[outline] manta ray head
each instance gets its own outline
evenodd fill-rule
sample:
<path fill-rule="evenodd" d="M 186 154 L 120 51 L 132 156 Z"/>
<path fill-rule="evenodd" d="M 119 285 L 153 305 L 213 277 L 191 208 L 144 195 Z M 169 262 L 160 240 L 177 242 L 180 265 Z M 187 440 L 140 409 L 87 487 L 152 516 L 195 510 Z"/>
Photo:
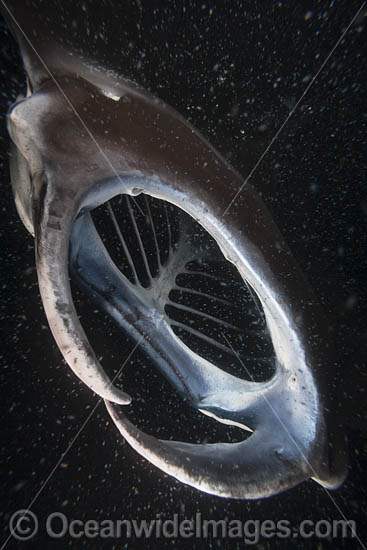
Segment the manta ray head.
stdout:
<path fill-rule="evenodd" d="M 142 455 L 159 468 L 183 482 L 208 493 L 231 498 L 258 498 L 273 495 L 311 477 L 327 488 L 337 488 L 345 478 L 347 465 L 344 437 L 340 429 L 336 407 L 328 390 L 335 361 L 324 318 L 315 298 L 260 196 L 180 114 L 136 85 L 106 70 L 94 69 L 59 49 L 37 46 L 36 56 L 20 31 L 16 32 L 29 78 L 29 92 L 11 107 L 7 119 L 12 142 L 11 177 L 18 212 L 28 230 L 34 235 L 39 288 L 51 331 L 66 362 L 77 376 L 106 402 L 107 410 L 124 438 Z M 144 348 L 147 356 L 185 400 L 195 408 L 223 423 L 235 425 L 253 433 L 238 443 L 193 444 L 160 440 L 137 429 L 122 412 L 132 398 L 112 383 L 97 358 L 77 316 L 71 293 L 69 275 L 115 322 Z M 98 223 L 98 211 L 105 209 L 112 237 L 106 238 L 106 229 Z M 240 368 L 241 376 L 231 373 L 228 367 L 235 362 Z"/>

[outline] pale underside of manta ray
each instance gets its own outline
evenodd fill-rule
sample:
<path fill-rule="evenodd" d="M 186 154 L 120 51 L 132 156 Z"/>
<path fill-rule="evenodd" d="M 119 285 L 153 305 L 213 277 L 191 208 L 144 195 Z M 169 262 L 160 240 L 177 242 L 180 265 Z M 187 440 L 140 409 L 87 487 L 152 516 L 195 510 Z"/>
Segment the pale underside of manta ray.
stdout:
<path fill-rule="evenodd" d="M 50 328 L 63 357 L 75 374 L 92 390 L 104 399 L 109 413 L 124 438 L 139 453 L 163 471 L 200 490 L 223 497 L 256 498 L 270 496 L 311 478 L 328 488 L 338 487 L 345 477 L 347 466 L 344 437 L 339 427 L 339 417 L 327 388 L 332 375 L 334 359 L 322 312 L 264 204 L 252 186 L 247 183 L 233 205 L 232 200 L 244 181 L 199 133 L 175 111 L 140 88 L 107 70 L 96 69 L 58 46 L 33 37 L 31 18 L 17 1 L 10 10 L 3 10 L 18 42 L 29 80 L 27 96 L 19 98 L 8 113 L 8 128 L 12 140 L 11 177 L 18 212 L 28 230 L 34 235 L 39 286 Z M 159 440 L 138 430 L 122 412 L 132 398 L 112 384 L 97 358 L 77 316 L 70 289 L 69 273 L 88 295 L 143 347 L 147 355 L 183 398 L 195 408 L 221 422 L 241 427 L 252 435 L 238 443 L 193 444 Z M 110 232 L 98 224 L 97 210 L 104 204 L 111 224 Z M 232 362 L 240 362 L 244 373 L 239 377 L 227 372 Z M 250 374 L 259 368 L 266 380 L 256 381 Z"/>

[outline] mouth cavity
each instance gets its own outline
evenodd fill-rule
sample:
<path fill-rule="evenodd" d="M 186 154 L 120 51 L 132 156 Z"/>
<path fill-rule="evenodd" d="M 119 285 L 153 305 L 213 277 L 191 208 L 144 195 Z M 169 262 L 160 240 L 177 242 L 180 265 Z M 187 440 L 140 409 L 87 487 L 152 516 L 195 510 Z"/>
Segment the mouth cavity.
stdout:
<path fill-rule="evenodd" d="M 119 285 L 128 288 L 130 292 L 122 291 L 126 300 L 130 302 L 137 318 L 146 314 L 153 325 L 163 320 L 168 325 L 172 342 L 179 346 L 182 342 L 194 353 L 219 368 L 237 377 L 257 382 L 264 382 L 274 374 L 274 353 L 261 304 L 255 293 L 241 277 L 235 266 L 225 259 L 215 241 L 203 227 L 182 210 L 166 201 L 144 194 L 135 197 L 120 195 L 83 216 L 88 217 L 88 223 L 76 222 L 95 234 L 95 239 L 102 243 L 108 255 L 103 258 L 107 264 L 113 263 L 119 273 Z M 99 264 L 87 271 L 80 263 L 81 256 L 71 252 L 71 268 L 76 279 L 90 296 L 91 289 L 98 293 L 98 284 L 94 287 L 93 276 L 103 271 L 103 265 Z M 89 253 L 83 246 L 82 229 L 73 232 L 71 250 L 83 248 L 83 257 Z"/>

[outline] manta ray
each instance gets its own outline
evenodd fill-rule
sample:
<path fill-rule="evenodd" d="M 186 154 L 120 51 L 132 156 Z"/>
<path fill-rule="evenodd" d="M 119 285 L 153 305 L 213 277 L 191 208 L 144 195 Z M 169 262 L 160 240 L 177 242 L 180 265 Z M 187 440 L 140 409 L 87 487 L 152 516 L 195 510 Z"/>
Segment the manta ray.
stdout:
<path fill-rule="evenodd" d="M 122 436 L 138 453 L 167 474 L 199 490 L 224 498 L 254 499 L 272 496 L 311 478 L 326 488 L 338 488 L 345 478 L 348 464 L 344 434 L 340 426 L 339 409 L 329 390 L 335 358 L 324 314 L 260 195 L 180 113 L 124 75 L 116 74 L 107 64 L 101 65 L 75 38 L 67 43 L 59 39 L 58 28 L 48 22 L 46 5 L 17 1 L 2 3 L 2 11 L 17 42 L 27 75 L 27 95 L 19 96 L 8 112 L 7 122 L 11 143 L 10 173 L 18 213 L 28 231 L 34 236 L 39 289 L 51 332 L 66 363 L 82 382 L 105 401 L 107 410 Z M 195 444 L 159 439 L 142 431 L 127 419 L 132 398 L 108 377 L 82 327 L 73 300 L 69 277 L 143 349 L 147 360 L 157 367 L 186 402 L 217 421 L 242 428 L 244 440 L 232 443 Z M 94 215 L 104 204 L 114 236 L 106 238 Z M 253 374 L 254 366 L 266 374 L 259 381 Z M 228 366 L 236 362 L 240 375 L 232 373 Z"/>

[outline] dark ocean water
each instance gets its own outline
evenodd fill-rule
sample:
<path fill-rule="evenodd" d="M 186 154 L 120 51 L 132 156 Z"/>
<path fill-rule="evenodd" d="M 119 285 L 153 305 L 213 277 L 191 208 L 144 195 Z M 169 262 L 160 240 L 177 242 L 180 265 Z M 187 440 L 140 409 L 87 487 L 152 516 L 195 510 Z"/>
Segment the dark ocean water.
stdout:
<path fill-rule="evenodd" d="M 350 470 L 344 486 L 330 494 L 311 480 L 270 499 L 252 502 L 220 499 L 199 492 L 162 474 L 122 442 L 101 404 L 53 473 L 53 470 L 97 402 L 95 396 L 69 371 L 52 339 L 42 307 L 36 279 L 33 241 L 18 218 L 11 191 L 8 168 L 8 137 L 4 119 L 9 106 L 24 89 L 25 76 L 15 43 L 2 20 L 0 24 L 0 66 L 1 274 L 1 346 L 0 353 L 1 409 L 1 542 L 7 540 L 9 517 L 18 509 L 27 508 L 50 475 L 49 479 L 32 507 L 42 526 L 51 512 L 62 512 L 70 519 L 173 519 L 174 513 L 187 520 L 200 513 L 204 519 L 289 520 L 296 530 L 302 520 L 341 520 L 340 509 L 347 518 L 356 522 L 359 538 L 367 545 L 366 510 L 366 413 L 365 409 L 367 320 L 366 65 L 366 12 L 364 8 L 255 172 L 252 184 L 258 189 L 327 314 L 340 360 L 340 399 L 344 400 L 346 429 L 350 451 Z M 88 2 L 67 2 L 57 9 L 50 1 L 50 25 L 59 21 L 59 34 L 72 42 L 77 34 L 92 57 L 136 81 L 177 109 L 203 133 L 244 177 L 249 173 L 363 2 L 348 1 L 230 2 L 226 9 L 215 3 L 155 3 L 156 9 L 143 3 L 100 2 L 97 13 Z M 205 439 L 212 427 L 180 403 L 141 351 L 136 353 L 126 370 L 124 387 L 137 400 L 133 419 L 148 432 L 163 437 Z M 243 540 L 193 538 L 106 540 L 67 537 L 52 541 L 42 527 L 39 534 L 29 542 L 8 541 L 7 548 L 197 548 L 244 548 Z M 75 288 L 78 310 L 88 333 L 111 373 L 117 371 L 134 344 L 96 313 Z M 363 548 L 356 539 L 262 539 L 254 547 L 264 549 L 280 548 L 315 549 Z M 75 3 L 82 18 L 75 20 L 72 14 Z M 108 351 L 104 347 L 106 330 L 110 334 Z"/>

